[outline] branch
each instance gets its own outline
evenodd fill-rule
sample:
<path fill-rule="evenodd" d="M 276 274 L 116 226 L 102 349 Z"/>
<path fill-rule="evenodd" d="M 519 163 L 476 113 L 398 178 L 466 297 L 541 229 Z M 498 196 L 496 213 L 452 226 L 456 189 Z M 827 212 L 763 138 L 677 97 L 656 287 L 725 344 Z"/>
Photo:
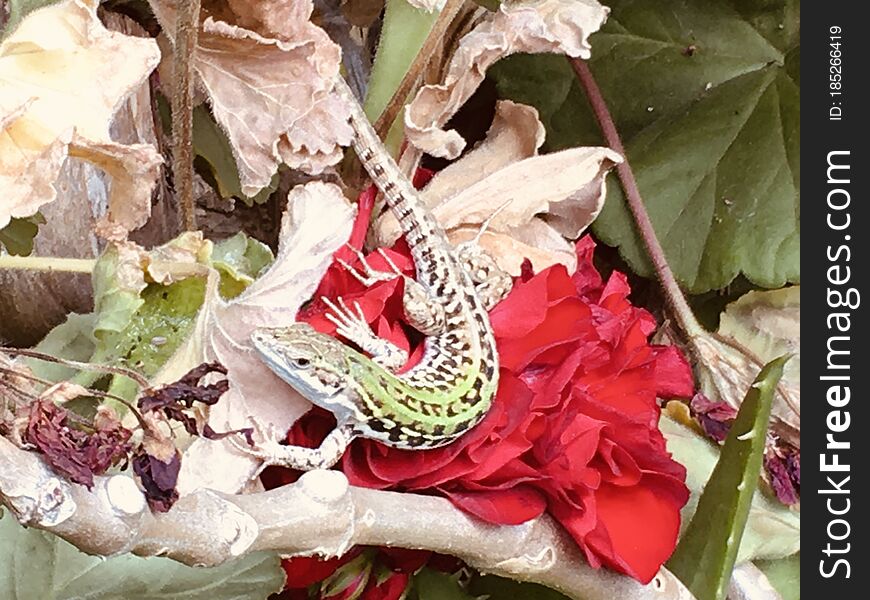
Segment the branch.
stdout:
<path fill-rule="evenodd" d="M 444 38 L 450 26 L 466 0 L 447 0 L 417 54 L 373 126 L 381 139 L 386 139 L 390 129 L 401 111 L 409 94 L 420 78 L 423 70 L 427 65 L 438 46 L 444 42 Z"/>
<path fill-rule="evenodd" d="M 192 133 L 193 125 L 194 76 L 193 61 L 198 39 L 200 6 L 200 0 L 181 0 L 178 4 L 178 11 L 175 34 L 175 45 L 173 58 L 174 80 L 172 99 L 173 173 L 176 193 L 181 212 L 183 229 L 191 231 L 196 229 L 194 197 L 194 178 Z"/>
<path fill-rule="evenodd" d="M 586 61 L 576 58 L 568 58 L 584 91 L 607 144 L 624 158 L 616 168 L 632 216 L 670 308 L 692 354 L 699 362 L 699 379 L 716 390 L 720 398 L 735 408 L 739 407 L 746 389 L 752 384 L 755 375 L 766 362 L 735 341 L 705 330 L 696 319 L 671 269 L 647 212 L 625 150 L 605 100 Z M 800 449 L 800 431 L 775 412 L 772 418 L 772 431 L 795 447 Z M 778 386 L 778 397 L 799 419 L 800 413 L 798 403 L 793 398 L 781 382 Z"/>
<path fill-rule="evenodd" d="M 578 58 L 568 58 L 590 103 L 607 145 L 620 154 L 624 160 L 616 166 L 617 173 L 625 193 L 626 200 L 635 222 L 637 229 L 646 249 L 673 313 L 682 330 L 690 336 L 702 333 L 703 329 L 692 312 L 673 274 L 644 205 L 632 170 L 627 159 L 627 155 L 606 103 L 586 62 Z"/>
<path fill-rule="evenodd" d="M 60 480 L 36 454 L 21 449 L 0 436 L 0 499 L 23 523 L 55 533 L 86 552 L 103 556 L 128 552 L 144 556 L 162 554 L 186 564 L 214 566 L 254 551 L 273 551 L 286 555 L 341 555 L 355 545 L 392 546 L 430 550 L 455 556 L 481 571 L 549 586 L 577 600 L 610 600 L 617 597 L 634 600 L 693 600 L 692 595 L 664 568 L 648 586 L 627 577 L 589 567 L 573 540 L 546 515 L 517 527 L 488 525 L 458 510 L 447 499 L 351 487 L 339 471 L 314 471 L 304 474 L 297 483 L 261 493 L 236 496 L 203 489 L 182 497 L 168 513 L 152 514 L 133 479 L 125 475 L 96 477 L 93 491 Z"/>

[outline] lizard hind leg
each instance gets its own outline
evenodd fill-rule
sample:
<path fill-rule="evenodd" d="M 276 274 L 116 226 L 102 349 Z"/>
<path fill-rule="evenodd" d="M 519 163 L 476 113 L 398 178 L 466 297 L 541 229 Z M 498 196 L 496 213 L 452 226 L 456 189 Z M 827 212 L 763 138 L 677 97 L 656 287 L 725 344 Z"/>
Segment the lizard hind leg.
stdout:
<path fill-rule="evenodd" d="M 434 301 L 430 293 L 418 282 L 406 277 L 403 298 L 403 305 L 405 317 L 408 323 L 423 334 L 431 336 L 443 333 L 446 327 L 446 315 L 444 307 L 441 303 Z"/>
<path fill-rule="evenodd" d="M 265 440 L 255 448 L 251 448 L 232 438 L 228 438 L 233 446 L 242 453 L 263 460 L 258 470 L 251 478 L 256 478 L 267 466 L 280 466 L 302 471 L 308 471 L 318 469 L 328 469 L 338 462 L 351 442 L 358 434 L 353 423 L 346 423 L 339 425 L 329 433 L 318 448 L 284 445 L 280 443 L 280 437 L 276 435 L 274 431 L 267 435 Z"/>
<path fill-rule="evenodd" d="M 475 285 L 475 289 L 487 312 L 506 297 L 512 288 L 513 280 L 510 274 L 500 268 L 493 257 L 473 240 L 456 245 L 456 253 L 458 262 L 469 275 Z"/>

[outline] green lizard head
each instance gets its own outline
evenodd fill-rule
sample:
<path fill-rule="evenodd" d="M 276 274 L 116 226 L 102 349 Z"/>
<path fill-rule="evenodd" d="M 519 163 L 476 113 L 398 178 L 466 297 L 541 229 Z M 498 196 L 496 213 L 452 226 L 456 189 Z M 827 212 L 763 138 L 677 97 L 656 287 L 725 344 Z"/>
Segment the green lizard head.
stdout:
<path fill-rule="evenodd" d="M 313 403 L 338 415 L 354 413 L 358 410 L 345 393 L 350 375 L 350 366 L 347 347 L 331 336 L 319 333 L 306 323 L 295 323 L 285 328 L 261 328 L 254 331 L 251 337 L 254 346 L 267 366 L 275 373 Z"/>

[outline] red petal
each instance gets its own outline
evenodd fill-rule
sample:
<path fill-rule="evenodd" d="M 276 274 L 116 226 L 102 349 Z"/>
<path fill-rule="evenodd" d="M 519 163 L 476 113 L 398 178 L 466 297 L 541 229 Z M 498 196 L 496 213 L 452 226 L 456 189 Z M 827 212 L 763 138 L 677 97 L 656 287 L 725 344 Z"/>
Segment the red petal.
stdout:
<path fill-rule="evenodd" d="M 602 486 L 595 494 L 599 527 L 584 540 L 593 551 L 599 554 L 605 563 L 638 579 L 647 584 L 674 550 L 680 525 L 680 509 L 683 505 L 675 501 L 673 495 L 655 493 L 658 486 L 646 485 L 653 482 L 643 481 L 639 485 L 626 488 L 607 485 Z"/>
<path fill-rule="evenodd" d="M 537 490 L 527 485 L 522 485 L 508 490 L 469 492 L 454 490 L 441 490 L 455 505 L 485 521 L 496 524 L 515 525 L 523 523 L 541 515 L 546 508 L 546 501 L 543 495 Z"/>

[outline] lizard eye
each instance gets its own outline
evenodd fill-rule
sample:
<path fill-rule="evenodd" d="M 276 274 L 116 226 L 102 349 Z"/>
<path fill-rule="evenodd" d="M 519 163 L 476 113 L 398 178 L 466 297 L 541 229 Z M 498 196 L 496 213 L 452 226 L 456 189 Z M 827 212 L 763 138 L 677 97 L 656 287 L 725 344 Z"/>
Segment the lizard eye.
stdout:
<path fill-rule="evenodd" d="M 310 366 L 311 362 L 309 359 L 305 358 L 297 358 L 293 360 L 294 364 L 299 368 L 306 368 Z"/>

